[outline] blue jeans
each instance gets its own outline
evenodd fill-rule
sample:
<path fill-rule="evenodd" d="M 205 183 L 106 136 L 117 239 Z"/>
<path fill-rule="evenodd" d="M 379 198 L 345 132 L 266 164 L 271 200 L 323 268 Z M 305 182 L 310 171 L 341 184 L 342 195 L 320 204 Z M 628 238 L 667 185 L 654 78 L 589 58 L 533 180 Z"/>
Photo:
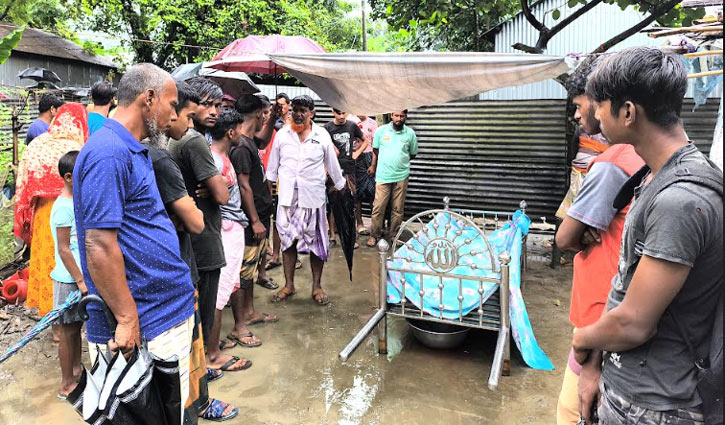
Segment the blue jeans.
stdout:
<path fill-rule="evenodd" d="M 601 404 L 598 410 L 599 420 L 599 425 L 704 425 L 704 417 L 699 407 L 693 408 L 686 408 L 667 411 L 656 411 L 647 409 L 633 404 L 629 402 L 621 396 L 615 393 L 610 388 L 605 388 L 604 384 L 600 381 L 601 399 Z"/>

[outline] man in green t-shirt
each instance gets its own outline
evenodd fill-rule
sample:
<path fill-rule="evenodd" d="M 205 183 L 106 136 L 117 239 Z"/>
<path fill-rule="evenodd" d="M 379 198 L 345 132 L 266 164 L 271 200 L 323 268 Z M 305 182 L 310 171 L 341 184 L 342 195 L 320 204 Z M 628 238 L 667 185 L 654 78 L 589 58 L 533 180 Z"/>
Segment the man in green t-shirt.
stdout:
<path fill-rule="evenodd" d="M 388 202 L 392 199 L 391 216 L 389 226 L 389 234 L 395 234 L 402 222 L 411 160 L 418 154 L 417 138 L 413 130 L 405 124 L 407 116 L 407 110 L 391 112 L 392 122 L 379 128 L 375 134 L 373 145 L 373 160 L 369 172 L 375 176 L 376 181 L 375 196 L 372 211 L 372 223 L 371 236 L 366 245 L 373 247 L 381 236 L 384 217 Z"/>

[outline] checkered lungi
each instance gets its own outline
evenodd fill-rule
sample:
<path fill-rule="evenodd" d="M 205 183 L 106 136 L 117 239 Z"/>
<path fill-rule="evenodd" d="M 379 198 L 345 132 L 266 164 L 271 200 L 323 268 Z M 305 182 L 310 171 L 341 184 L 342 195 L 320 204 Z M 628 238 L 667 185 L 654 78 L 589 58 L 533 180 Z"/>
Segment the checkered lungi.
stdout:
<path fill-rule="evenodd" d="M 327 261 L 328 257 L 329 240 L 327 232 L 328 228 L 325 205 L 315 209 L 298 207 L 298 196 L 297 189 L 295 189 L 290 207 L 279 205 L 277 209 L 276 225 L 281 241 L 281 247 L 282 251 L 289 249 L 296 240 L 298 253 L 305 254 L 312 253 L 323 261 Z"/>

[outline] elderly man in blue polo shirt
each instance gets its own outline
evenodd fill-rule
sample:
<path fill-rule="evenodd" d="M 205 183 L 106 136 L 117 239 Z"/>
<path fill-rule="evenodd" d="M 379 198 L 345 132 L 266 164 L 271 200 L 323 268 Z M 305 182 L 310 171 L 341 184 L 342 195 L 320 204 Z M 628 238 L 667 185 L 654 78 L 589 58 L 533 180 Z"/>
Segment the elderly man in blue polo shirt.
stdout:
<path fill-rule="evenodd" d="M 73 173 L 75 210 L 82 267 L 89 293 L 100 295 L 109 306 L 118 323 L 115 335 L 111 335 L 100 309 L 91 309 L 87 329 L 91 359 L 106 345 L 127 355 L 145 337 L 152 354 L 162 359 L 178 358 L 180 366 L 182 411 L 188 396 L 189 351 L 193 327 L 194 291 L 188 266 L 181 258 L 175 228 L 166 213 L 157 188 L 153 167 L 146 148 L 138 141 L 160 137 L 176 118 L 177 91 L 175 82 L 168 73 L 151 64 L 139 64 L 128 70 L 119 83 L 117 112 L 91 137 L 81 151 Z"/>

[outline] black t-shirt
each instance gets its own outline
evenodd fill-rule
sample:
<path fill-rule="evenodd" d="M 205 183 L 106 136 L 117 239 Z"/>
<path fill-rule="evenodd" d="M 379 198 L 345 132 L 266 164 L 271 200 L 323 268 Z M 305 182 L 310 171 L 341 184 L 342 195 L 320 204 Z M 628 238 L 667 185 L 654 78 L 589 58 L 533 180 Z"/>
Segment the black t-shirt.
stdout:
<path fill-rule="evenodd" d="M 237 174 L 244 174 L 249 175 L 249 184 L 252 189 L 255 207 L 260 220 L 265 226 L 269 232 L 270 218 L 272 213 L 273 203 L 273 199 L 269 189 L 263 165 L 257 145 L 254 141 L 246 137 L 242 136 L 242 140 L 238 147 L 232 149 L 229 156 L 231 162 Z M 245 227 L 245 244 L 255 244 L 253 236 L 252 225 Z"/>
<path fill-rule="evenodd" d="M 180 169 L 166 150 L 157 148 L 146 143 L 142 144 L 149 150 L 149 156 L 152 162 L 157 185 L 162 201 L 167 210 L 167 214 L 171 215 L 170 204 L 188 195 Z M 179 240 L 180 254 L 182 258 L 190 268 L 192 283 L 196 286 L 199 280 L 199 277 L 189 232 L 183 231 L 177 231 L 177 236 Z"/>
<path fill-rule="evenodd" d="M 356 138 L 363 139 L 363 134 L 359 127 L 354 123 L 350 121 L 346 121 L 343 125 L 338 125 L 331 121 L 324 126 L 330 135 L 333 143 L 339 152 L 338 159 L 341 167 L 344 174 L 355 174 L 355 161 L 353 158 L 353 145 Z"/>
<path fill-rule="evenodd" d="M 178 165 L 184 180 L 187 192 L 195 200 L 197 207 L 203 212 L 205 228 L 200 235 L 190 235 L 198 269 L 202 271 L 218 270 L 226 265 L 221 236 L 221 215 L 219 206 L 210 198 L 197 198 L 196 191 L 198 184 L 214 176 L 220 174 L 211 155 L 210 149 L 205 136 L 194 130 L 190 130 L 180 141 L 173 140 L 169 142 L 168 152 Z"/>

